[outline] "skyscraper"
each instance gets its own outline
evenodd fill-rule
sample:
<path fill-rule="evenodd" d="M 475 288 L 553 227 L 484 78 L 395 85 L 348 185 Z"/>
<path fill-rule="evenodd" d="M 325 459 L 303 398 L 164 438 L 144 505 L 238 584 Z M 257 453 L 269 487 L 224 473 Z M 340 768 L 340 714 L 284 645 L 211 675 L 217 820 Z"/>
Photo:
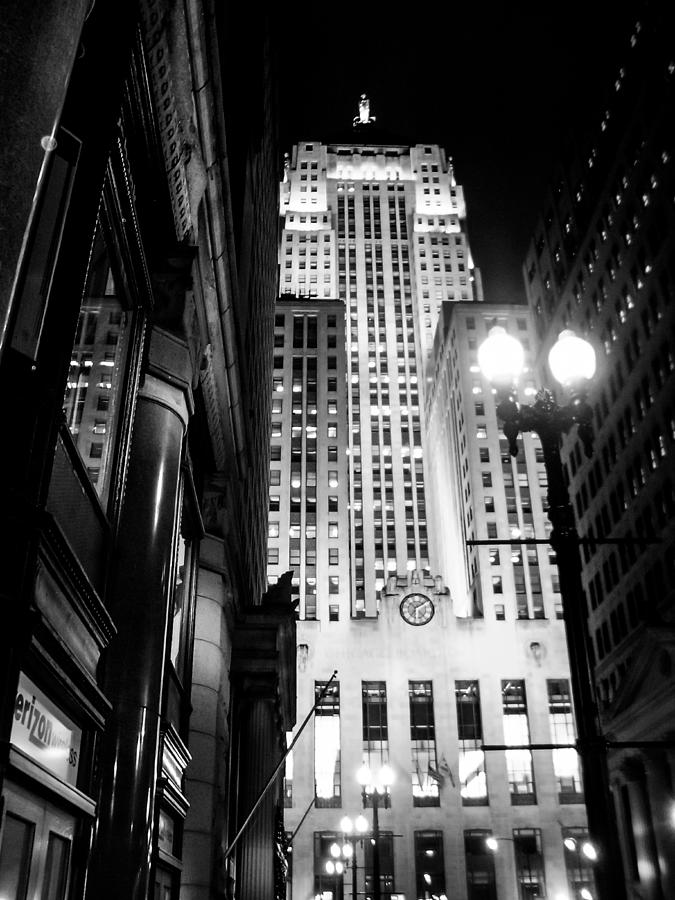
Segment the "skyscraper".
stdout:
<path fill-rule="evenodd" d="M 515 532 L 542 522 L 544 482 L 539 481 L 536 448 L 528 441 L 526 460 L 514 467 L 504 465 L 491 397 L 478 412 L 471 361 L 477 338 L 495 315 L 532 337 L 527 311 L 487 307 L 467 239 L 465 202 L 450 161 L 439 146 L 390 141 L 375 125 L 364 97 L 352 131 L 337 143 L 303 142 L 288 159 L 282 191 L 281 288 L 275 330 L 269 557 L 269 580 L 292 568 L 300 596 L 298 632 L 298 718 L 318 702 L 314 719 L 295 745 L 286 780 L 287 830 L 292 833 L 294 896 L 359 891 L 373 897 L 378 869 L 381 895 L 438 896 L 496 897 L 497 884 L 534 892 L 565 883 L 562 826 L 581 836 L 585 824 L 575 752 L 565 749 L 574 738 L 562 625 L 548 556 L 519 544 Z M 343 815 L 357 816 L 364 801 L 355 773 L 364 761 L 375 771 L 386 762 L 395 774 L 387 808 L 380 808 L 378 855 L 369 838 L 355 841 L 356 865 L 337 875 L 330 848 L 341 836 Z M 453 505 L 455 531 L 437 531 L 434 556 L 427 523 L 436 502 Z M 460 461 L 447 466 L 430 490 L 426 451 Z M 500 559 L 496 548 L 469 549 L 468 540 L 493 538 L 493 525 L 507 542 Z M 469 488 L 491 505 L 473 519 L 472 504 L 452 495 Z M 503 752 L 506 744 L 560 743 L 559 755 L 524 748 Z M 442 408 L 451 401 L 462 427 L 445 429 Z M 489 835 L 504 839 L 496 858 L 485 842 Z M 492 492 L 484 491 L 487 475 L 495 478 Z M 369 821 L 373 798 L 365 796 Z M 442 423 L 426 436 L 431 420 Z"/>
<path fill-rule="evenodd" d="M 563 456 L 583 547 L 583 581 L 603 731 L 616 743 L 608 755 L 627 883 L 646 897 L 672 896 L 675 890 L 671 843 L 673 794 L 672 725 L 674 711 L 672 625 L 674 615 L 675 413 L 673 394 L 675 367 L 673 297 L 675 293 L 673 198 L 675 145 L 672 138 L 674 57 L 672 44 L 673 12 L 667 5 L 640 3 L 615 72 L 608 72 L 608 100 L 588 134 L 576 136 L 575 147 L 559 167 L 527 255 L 525 273 L 528 300 L 537 317 L 542 351 L 546 351 L 562 329 L 572 328 L 595 342 L 600 364 L 588 398 L 594 412 L 595 448 L 588 459 L 574 435 L 563 442 Z"/>
<path fill-rule="evenodd" d="M 429 569 L 429 559 L 422 448 L 421 384 L 424 358 L 432 343 L 439 305 L 444 300 L 482 300 L 480 277 L 471 257 L 465 226 L 466 213 L 462 189 L 455 181 L 452 165 L 438 146 L 389 144 L 370 117 L 367 99 L 363 98 L 350 143 L 330 144 L 307 142 L 297 145 L 289 162 L 282 191 L 283 240 L 281 250 L 281 290 L 311 297 L 339 297 L 345 304 L 349 443 L 351 590 L 353 614 L 368 617 L 377 616 L 377 594 L 392 573 Z"/>

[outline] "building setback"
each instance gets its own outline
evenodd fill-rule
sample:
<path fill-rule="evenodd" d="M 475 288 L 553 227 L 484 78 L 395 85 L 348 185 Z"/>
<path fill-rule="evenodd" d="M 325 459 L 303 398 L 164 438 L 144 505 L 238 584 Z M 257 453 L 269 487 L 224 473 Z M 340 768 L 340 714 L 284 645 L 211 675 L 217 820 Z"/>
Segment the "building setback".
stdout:
<path fill-rule="evenodd" d="M 591 881 L 579 854 L 564 850 L 563 837 L 585 835 L 585 818 L 575 754 L 567 662 L 552 560 L 544 549 L 514 542 L 544 528 L 544 488 L 535 443 L 527 437 L 518 462 L 504 461 L 492 396 L 481 381 L 482 396 L 475 395 L 475 348 L 494 316 L 533 341 L 527 309 L 486 306 L 466 238 L 464 199 L 445 154 L 439 147 L 391 142 L 374 126 L 364 97 L 354 130 L 336 143 L 303 142 L 293 149 L 282 186 L 281 291 L 276 315 L 268 565 L 271 582 L 290 567 L 300 595 L 298 631 L 298 709 L 301 717 L 319 700 L 315 717 L 296 743 L 286 774 L 286 829 L 292 840 L 291 888 L 294 897 L 349 896 L 354 889 L 373 897 L 373 855 L 370 840 L 356 845 L 356 885 L 351 865 L 338 877 L 325 871 L 331 844 L 341 838 L 341 819 L 363 811 L 356 771 L 365 760 L 374 770 L 387 761 L 395 772 L 390 808 L 379 810 L 381 896 L 502 897 L 518 890 L 574 893 Z M 562 743 L 561 750 L 482 751 L 482 744 Z M 505 539 L 505 545 L 469 549 L 467 539 Z M 496 857 L 484 841 L 491 834 L 504 838 Z"/>
<path fill-rule="evenodd" d="M 611 749 L 609 756 L 625 877 L 632 890 L 646 898 L 675 896 L 675 868 L 672 849 L 674 684 L 673 680 L 675 593 L 675 456 L 675 350 L 675 261 L 673 199 L 675 146 L 672 138 L 674 57 L 672 10 L 644 3 L 629 35 L 604 109 L 599 110 L 597 129 L 579 140 L 558 171 L 526 259 L 525 272 L 528 299 L 536 317 L 543 358 L 560 330 L 570 327 L 594 342 L 600 363 L 589 397 L 594 412 L 595 448 L 588 459 L 574 435 L 563 441 L 563 455 L 581 537 L 596 539 L 582 545 L 588 628 L 604 734 L 624 747 Z"/>

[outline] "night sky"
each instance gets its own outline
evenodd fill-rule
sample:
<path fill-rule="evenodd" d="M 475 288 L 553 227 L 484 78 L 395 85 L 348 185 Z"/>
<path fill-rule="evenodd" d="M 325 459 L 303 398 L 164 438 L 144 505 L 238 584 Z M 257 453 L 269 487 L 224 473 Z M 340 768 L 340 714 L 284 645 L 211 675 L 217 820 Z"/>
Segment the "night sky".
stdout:
<path fill-rule="evenodd" d="M 482 270 L 486 301 L 503 302 L 524 299 L 522 265 L 554 166 L 569 135 L 599 121 L 618 70 L 617 58 L 625 52 L 639 2 L 622 14 L 623 4 L 576 0 L 555 4 L 431 4 L 327 6 L 300 0 L 289 7 L 280 38 L 282 141 L 284 151 L 300 140 L 328 140 L 352 122 L 361 92 L 368 94 L 377 125 L 414 143 L 439 143 L 453 159 L 457 181 L 465 187 L 470 239 L 475 262 Z M 422 18 L 412 24 L 408 17 L 417 12 L 433 11 L 433 27 Z"/>

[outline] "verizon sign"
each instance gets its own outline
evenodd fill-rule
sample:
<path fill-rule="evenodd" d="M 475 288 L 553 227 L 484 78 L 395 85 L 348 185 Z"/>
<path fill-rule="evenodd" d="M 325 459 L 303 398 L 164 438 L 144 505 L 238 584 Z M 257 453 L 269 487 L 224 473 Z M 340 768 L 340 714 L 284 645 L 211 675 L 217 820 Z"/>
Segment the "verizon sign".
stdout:
<path fill-rule="evenodd" d="M 62 780 L 72 785 L 76 784 L 79 761 L 82 731 L 66 716 L 38 689 L 34 683 L 21 673 L 15 702 L 13 722 L 10 740 L 20 750 Z"/>

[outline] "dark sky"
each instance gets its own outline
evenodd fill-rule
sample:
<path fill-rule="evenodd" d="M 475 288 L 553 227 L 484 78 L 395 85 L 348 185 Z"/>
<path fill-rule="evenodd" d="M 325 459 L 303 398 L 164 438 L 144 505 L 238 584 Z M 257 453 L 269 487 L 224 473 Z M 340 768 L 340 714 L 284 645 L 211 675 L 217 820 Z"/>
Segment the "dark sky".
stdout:
<path fill-rule="evenodd" d="M 291 5 L 280 42 L 282 138 L 285 151 L 298 140 L 326 140 L 352 122 L 360 93 L 368 93 L 378 126 L 409 137 L 410 143 L 439 142 L 453 158 L 457 180 L 465 187 L 470 238 L 475 261 L 482 269 L 486 300 L 497 302 L 523 299 L 521 267 L 534 226 L 544 201 L 545 190 L 567 134 L 599 120 L 618 70 L 617 51 L 625 52 L 630 25 L 641 5 L 633 2 L 626 13 L 621 11 L 625 4 L 595 0 L 532 4 L 451 3 L 326 5 L 299 0 Z M 410 21 L 417 10 L 428 17 Z"/>

